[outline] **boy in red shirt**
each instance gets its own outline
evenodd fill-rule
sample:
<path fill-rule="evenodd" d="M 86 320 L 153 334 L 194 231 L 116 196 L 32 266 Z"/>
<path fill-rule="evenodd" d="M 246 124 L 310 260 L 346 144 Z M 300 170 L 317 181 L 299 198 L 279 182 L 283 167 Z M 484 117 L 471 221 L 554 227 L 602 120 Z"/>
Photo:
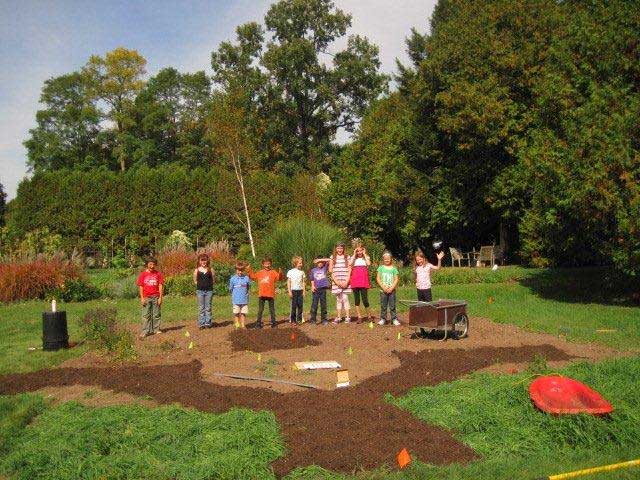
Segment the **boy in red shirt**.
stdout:
<path fill-rule="evenodd" d="M 146 268 L 139 276 L 136 283 L 139 287 L 139 291 L 142 308 L 142 312 L 143 328 L 140 337 L 143 338 L 149 335 L 162 333 L 160 329 L 161 311 L 161 307 L 163 295 L 163 286 L 164 280 L 162 274 L 156 270 L 157 260 L 154 258 L 148 258 L 145 263 Z"/>
<path fill-rule="evenodd" d="M 272 269 L 272 261 L 270 257 L 265 257 L 262 262 L 262 269 L 254 273 L 249 267 L 248 273 L 250 278 L 258 283 L 259 293 L 259 300 L 257 318 L 256 328 L 261 329 L 263 326 L 262 321 L 262 317 L 265 301 L 269 304 L 271 320 L 271 328 L 277 327 L 274 301 L 275 295 L 275 288 L 276 282 L 282 277 L 281 272 Z"/>

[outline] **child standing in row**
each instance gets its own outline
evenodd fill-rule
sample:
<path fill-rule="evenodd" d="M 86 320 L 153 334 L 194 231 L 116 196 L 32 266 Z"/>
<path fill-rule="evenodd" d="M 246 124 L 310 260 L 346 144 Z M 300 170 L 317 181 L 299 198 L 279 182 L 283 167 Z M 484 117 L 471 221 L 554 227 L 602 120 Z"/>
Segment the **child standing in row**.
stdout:
<path fill-rule="evenodd" d="M 281 278 L 281 272 L 272 269 L 272 261 L 270 257 L 265 257 L 262 262 L 262 269 L 254 273 L 249 265 L 248 270 L 249 277 L 253 280 L 257 281 L 259 292 L 259 298 L 257 318 L 256 328 L 260 329 L 263 328 L 262 318 L 265 302 L 268 302 L 271 320 L 271 329 L 277 326 L 274 300 L 275 296 L 276 282 Z"/>
<path fill-rule="evenodd" d="M 350 258 L 349 266 L 351 270 L 350 281 L 350 285 L 354 293 L 354 300 L 358 324 L 362 323 L 362 317 L 360 307 L 360 301 L 362 297 L 362 302 L 367 312 L 368 318 L 372 317 L 371 311 L 369 307 L 368 290 L 371 286 L 370 283 L 368 267 L 370 266 L 371 262 L 365 248 L 359 243 L 355 249 L 353 254 Z"/>
<path fill-rule="evenodd" d="M 233 313 L 235 317 L 235 324 L 241 328 L 246 328 L 245 325 L 246 315 L 248 314 L 249 290 L 252 283 L 250 279 L 245 273 L 245 266 L 243 262 L 238 262 L 235 267 L 236 269 L 236 274 L 231 277 L 229 281 L 229 291 L 231 292 L 231 296 L 233 307 Z"/>
<path fill-rule="evenodd" d="M 333 323 L 339 323 L 341 318 L 341 311 L 344 311 L 345 317 L 345 323 L 350 323 L 350 307 L 347 293 L 352 293 L 349 284 L 351 269 L 349 266 L 349 258 L 345 252 L 345 244 L 340 241 L 335 247 L 332 255 L 330 259 L 329 270 L 333 283 L 332 288 L 332 292 L 336 297 L 336 316 Z"/>
<path fill-rule="evenodd" d="M 136 283 L 139 288 L 139 292 L 142 309 L 143 328 L 140 337 L 143 338 L 149 335 L 162 333 L 160 329 L 161 313 L 161 306 L 163 298 L 163 286 L 164 280 L 162 274 L 156 270 L 157 260 L 151 256 L 145 263 L 146 269 L 140 273 Z"/>
<path fill-rule="evenodd" d="M 310 322 L 326 325 L 328 323 L 327 318 L 327 312 L 326 293 L 329 287 L 327 259 L 322 258 L 318 258 L 314 260 L 315 267 L 310 272 L 311 286 L 313 294 L 310 315 Z M 316 322 L 318 303 L 320 303 L 321 313 L 321 318 L 320 322 Z"/>
<path fill-rule="evenodd" d="M 415 263 L 414 276 L 416 284 L 418 301 L 428 302 L 432 302 L 431 281 L 431 270 L 437 270 L 441 268 L 441 261 L 444 256 L 444 252 L 439 252 L 437 255 L 437 266 L 435 266 L 429 262 L 421 251 L 418 251 L 415 256 Z"/>
<path fill-rule="evenodd" d="M 378 266 L 376 280 L 381 289 L 380 298 L 381 311 L 380 316 L 379 325 L 385 325 L 387 320 L 387 309 L 390 311 L 391 319 L 394 326 L 399 326 L 400 323 L 397 317 L 396 308 L 396 288 L 399 282 L 399 273 L 396 267 L 392 263 L 392 257 L 391 253 L 387 251 L 382 255 L 383 265 Z"/>
<path fill-rule="evenodd" d="M 196 294 L 198 305 L 198 327 L 201 329 L 213 327 L 212 320 L 212 313 L 211 306 L 213 295 L 214 273 L 209 264 L 210 260 L 208 255 L 203 253 L 199 255 L 197 265 L 193 273 L 193 280 L 196 287 Z"/>
<path fill-rule="evenodd" d="M 303 298 L 306 292 L 306 273 L 302 270 L 303 264 L 303 259 L 299 255 L 292 258 L 292 266 L 294 267 L 287 272 L 287 284 L 289 296 L 291 299 L 291 306 L 290 321 L 295 324 L 302 323 L 303 307 Z"/>

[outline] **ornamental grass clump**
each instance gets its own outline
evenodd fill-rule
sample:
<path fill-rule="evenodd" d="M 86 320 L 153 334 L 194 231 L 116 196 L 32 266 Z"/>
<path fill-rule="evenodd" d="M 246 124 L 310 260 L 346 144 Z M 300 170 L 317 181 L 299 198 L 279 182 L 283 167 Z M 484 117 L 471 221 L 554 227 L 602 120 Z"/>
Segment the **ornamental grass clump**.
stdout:
<path fill-rule="evenodd" d="M 183 245 L 179 245 L 164 249 L 158 256 L 158 267 L 166 277 L 187 274 L 192 272 L 196 265 L 198 255 L 203 253 L 208 255 L 212 264 L 234 264 L 235 260 L 229 249 L 229 244 L 225 239 L 211 242 L 203 247 L 199 248 L 197 252 Z"/>
<path fill-rule="evenodd" d="M 293 218 L 277 224 L 264 241 L 261 249 L 272 258 L 275 266 L 284 269 L 289 268 L 292 257 L 298 255 L 303 257 L 305 264 L 304 268 L 311 267 L 312 260 L 317 257 L 327 257 L 331 254 L 335 244 L 343 239 L 343 234 L 339 229 L 327 223 L 307 218 Z"/>
<path fill-rule="evenodd" d="M 84 279 L 82 268 L 68 261 L 58 257 L 50 258 L 39 257 L 34 260 L 21 260 L 9 261 L 0 263 L 0 302 L 8 302 L 31 299 L 43 299 L 49 294 L 56 291 L 64 291 L 66 282 Z"/>

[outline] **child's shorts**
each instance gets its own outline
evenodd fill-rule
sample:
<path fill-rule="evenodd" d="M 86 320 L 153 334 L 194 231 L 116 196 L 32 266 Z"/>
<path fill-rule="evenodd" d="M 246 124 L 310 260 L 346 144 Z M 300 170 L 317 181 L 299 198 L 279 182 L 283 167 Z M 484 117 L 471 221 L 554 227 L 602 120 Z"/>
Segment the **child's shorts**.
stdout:
<path fill-rule="evenodd" d="M 234 315 L 243 314 L 248 314 L 248 305 L 238 305 L 234 304 L 233 307 L 233 313 Z"/>

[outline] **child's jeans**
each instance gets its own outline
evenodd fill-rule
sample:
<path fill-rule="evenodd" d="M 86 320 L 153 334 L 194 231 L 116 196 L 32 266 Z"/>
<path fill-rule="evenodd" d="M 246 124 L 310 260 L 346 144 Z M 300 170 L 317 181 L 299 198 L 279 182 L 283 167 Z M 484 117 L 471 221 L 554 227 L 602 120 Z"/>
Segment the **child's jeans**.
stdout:
<path fill-rule="evenodd" d="M 208 327 L 212 325 L 211 303 L 213 295 L 213 291 L 201 290 L 196 290 L 196 294 L 198 303 L 199 311 L 198 322 L 198 326 L 203 327 Z"/>
<path fill-rule="evenodd" d="M 142 316 L 143 324 L 142 333 L 148 335 L 156 333 L 160 330 L 161 311 L 160 306 L 158 303 L 158 297 L 145 297 L 145 303 L 142 307 Z"/>
<path fill-rule="evenodd" d="M 380 319 L 386 322 L 387 320 L 387 309 L 389 309 L 391 317 L 391 321 L 397 320 L 396 305 L 396 290 L 390 293 L 380 292 L 380 304 L 381 308 Z"/>
<path fill-rule="evenodd" d="M 326 322 L 327 320 L 327 300 L 326 296 L 327 288 L 318 288 L 313 292 L 311 308 L 311 312 L 310 313 L 311 317 L 311 321 L 315 322 L 317 317 L 317 313 L 318 303 L 320 303 L 321 311 L 321 321 Z"/>
<path fill-rule="evenodd" d="M 291 305 L 291 312 L 290 316 L 291 322 L 297 323 L 301 323 L 302 319 L 303 309 L 303 290 L 292 290 Z"/>
<path fill-rule="evenodd" d="M 271 319 L 271 325 L 276 325 L 276 316 L 275 311 L 274 298 L 268 297 L 259 297 L 257 319 L 257 325 L 262 327 L 262 318 L 264 307 L 265 302 L 268 302 Z"/>

